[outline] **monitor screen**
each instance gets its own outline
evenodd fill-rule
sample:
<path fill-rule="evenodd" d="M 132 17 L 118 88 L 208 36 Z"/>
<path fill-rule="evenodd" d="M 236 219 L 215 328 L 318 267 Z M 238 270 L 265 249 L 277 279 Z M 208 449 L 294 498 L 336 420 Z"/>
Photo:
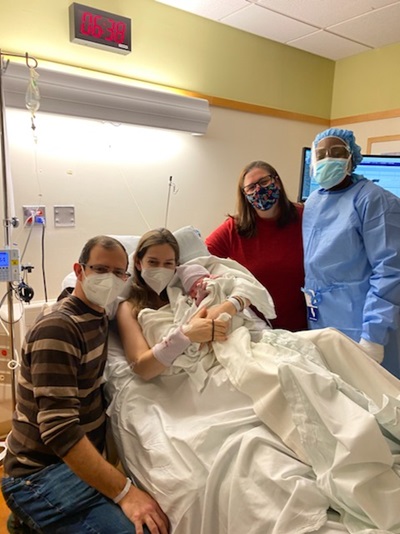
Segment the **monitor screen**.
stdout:
<path fill-rule="evenodd" d="M 378 185 L 391 192 L 400 198 L 400 154 L 398 155 L 363 155 L 363 159 L 356 169 L 355 172 L 374 182 Z M 299 193 L 298 197 L 298 201 L 303 202 L 307 199 L 311 192 L 320 187 L 310 175 L 311 151 L 309 147 L 302 148 L 302 158 Z"/>

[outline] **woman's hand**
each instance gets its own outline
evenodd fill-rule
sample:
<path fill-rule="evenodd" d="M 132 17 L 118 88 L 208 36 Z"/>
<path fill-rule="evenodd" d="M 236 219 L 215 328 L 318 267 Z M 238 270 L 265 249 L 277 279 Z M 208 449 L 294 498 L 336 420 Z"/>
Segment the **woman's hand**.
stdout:
<path fill-rule="evenodd" d="M 208 316 L 208 310 L 203 307 L 192 317 L 187 326 L 183 328 L 185 335 L 189 338 L 191 342 L 195 342 L 202 343 L 212 341 L 225 341 L 227 338 L 227 334 L 229 326 L 229 322 L 210 318 Z"/>
<path fill-rule="evenodd" d="M 237 311 L 235 307 L 230 301 L 226 300 L 220 304 L 215 305 L 210 307 L 211 308 L 207 308 L 207 318 L 216 320 L 222 313 L 227 313 L 232 316 L 236 315 Z"/>

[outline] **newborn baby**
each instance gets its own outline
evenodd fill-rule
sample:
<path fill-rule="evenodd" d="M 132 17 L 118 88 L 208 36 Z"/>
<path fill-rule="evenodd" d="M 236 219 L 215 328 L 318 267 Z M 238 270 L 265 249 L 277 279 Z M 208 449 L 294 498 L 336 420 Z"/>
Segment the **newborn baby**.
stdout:
<path fill-rule="evenodd" d="M 190 296 L 195 302 L 198 307 L 204 298 L 210 293 L 207 290 L 207 284 L 209 280 L 218 278 L 218 276 L 214 276 L 204 267 L 200 265 L 182 265 L 177 267 L 176 271 L 181 281 L 186 294 Z"/>
<path fill-rule="evenodd" d="M 251 333 L 252 341 L 258 340 L 259 334 L 263 329 L 268 328 L 267 324 L 257 316 L 255 312 L 248 307 L 249 303 L 247 299 L 230 293 L 229 295 L 225 293 L 224 275 L 212 275 L 205 267 L 195 264 L 190 265 L 181 265 L 176 268 L 176 272 L 182 284 L 185 293 L 191 297 L 197 306 L 211 293 L 207 285 L 219 284 L 225 299 L 230 301 L 235 307 L 237 311 L 236 317 L 244 319 Z M 237 324 L 243 324 L 243 320 L 241 322 Z"/>

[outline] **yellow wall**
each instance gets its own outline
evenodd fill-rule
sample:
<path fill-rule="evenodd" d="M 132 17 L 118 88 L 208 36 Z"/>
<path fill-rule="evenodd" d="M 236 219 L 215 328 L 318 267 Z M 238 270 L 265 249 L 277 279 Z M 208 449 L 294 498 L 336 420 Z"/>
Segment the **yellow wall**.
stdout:
<path fill-rule="evenodd" d="M 28 52 L 39 59 L 87 68 L 182 89 L 209 96 L 223 98 L 326 119 L 330 118 L 334 70 L 334 62 L 299 50 L 252 35 L 164 5 L 152 0 L 83 0 L 84 4 L 132 18 L 133 52 L 126 56 L 70 43 L 69 36 L 68 10 L 71 0 L 18 0 L 13 2 L 7 2 L 7 9 L 2 9 L 0 47 L 4 50 L 22 53 Z"/>
<path fill-rule="evenodd" d="M 332 119 L 363 114 L 369 114 L 393 110 L 392 117 L 395 115 L 394 110 L 400 110 L 400 43 L 356 55 L 336 62 L 333 97 L 332 102 Z"/>
<path fill-rule="evenodd" d="M 400 116 L 400 44 L 371 51 L 335 62 L 204 19 L 159 3 L 154 0 L 80 0 L 87 4 L 131 18 L 132 22 L 133 52 L 126 56 L 70 43 L 69 36 L 68 10 L 71 0 L 17 0 L 2 7 L 0 47 L 4 50 L 22 53 L 27 52 L 41 60 L 76 66 L 185 90 L 209 98 L 211 104 L 232 107 L 260 113 L 273 114 L 274 110 L 283 110 L 283 117 L 325 124 L 330 119 L 339 124 L 357 116 L 361 120 Z M 242 108 L 240 102 L 255 105 Z"/>

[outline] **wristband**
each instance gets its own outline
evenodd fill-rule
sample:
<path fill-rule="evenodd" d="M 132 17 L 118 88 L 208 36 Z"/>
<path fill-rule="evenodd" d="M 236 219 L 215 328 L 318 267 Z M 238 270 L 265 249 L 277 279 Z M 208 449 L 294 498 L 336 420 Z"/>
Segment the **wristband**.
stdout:
<path fill-rule="evenodd" d="M 179 355 L 183 354 L 184 350 L 190 345 L 190 339 L 184 334 L 180 328 L 178 328 L 171 333 L 171 334 L 155 345 L 152 349 L 153 354 L 156 359 L 165 366 L 168 368 Z"/>
<path fill-rule="evenodd" d="M 247 303 L 246 303 L 244 299 L 238 296 L 232 296 L 228 297 L 227 301 L 231 302 L 234 306 L 237 312 L 241 312 L 245 308 Z"/>
<path fill-rule="evenodd" d="M 227 298 L 227 301 L 231 303 L 235 308 L 237 312 L 239 312 L 241 311 L 240 306 L 240 304 L 237 298 L 232 296 L 231 296 Z"/>
<path fill-rule="evenodd" d="M 113 500 L 114 503 L 117 504 L 126 496 L 129 491 L 132 484 L 131 480 L 128 477 L 126 480 L 126 483 L 123 489 L 122 490 Z"/>

